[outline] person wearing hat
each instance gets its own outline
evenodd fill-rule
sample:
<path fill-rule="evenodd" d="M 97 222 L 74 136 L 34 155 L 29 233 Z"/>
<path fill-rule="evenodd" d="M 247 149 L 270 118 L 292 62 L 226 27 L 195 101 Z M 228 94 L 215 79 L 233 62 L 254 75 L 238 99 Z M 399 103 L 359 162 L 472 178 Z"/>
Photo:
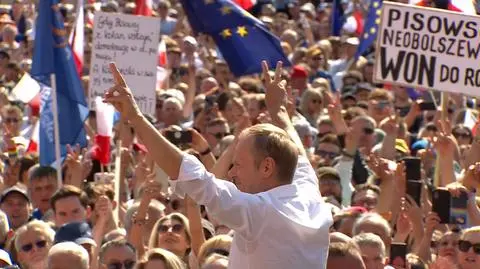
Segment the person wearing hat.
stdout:
<path fill-rule="evenodd" d="M 327 79 L 330 83 L 331 89 L 335 92 L 335 86 L 334 86 L 331 74 L 328 72 L 329 66 L 328 62 L 322 49 L 318 45 L 314 45 L 307 50 L 307 62 L 311 70 L 310 75 L 310 82 L 318 78 L 323 78 Z"/>
<path fill-rule="evenodd" d="M 7 216 L 9 221 L 10 227 L 14 230 L 20 227 L 28 222 L 29 220 L 32 208 L 31 207 L 31 203 L 26 190 L 16 185 L 4 190 L 0 198 L 0 209 L 5 212 Z"/>
<path fill-rule="evenodd" d="M 348 70 L 354 67 L 356 62 L 354 61 L 357 50 L 360 40 L 356 37 L 350 37 L 345 40 L 342 44 L 344 48 L 344 55 L 340 59 L 332 61 L 330 65 L 330 74 L 332 75 L 334 83 L 336 88 L 341 88 L 343 84 L 342 78 Z M 361 61 L 363 62 L 367 60 L 361 55 L 357 61 Z"/>
<path fill-rule="evenodd" d="M 102 5 L 101 10 L 104 12 L 115 13 L 119 12 L 119 5 L 116 1 L 110 0 Z"/>
<path fill-rule="evenodd" d="M 335 168 L 326 166 L 317 169 L 316 173 L 319 181 L 319 190 L 322 196 L 322 197 L 326 197 L 330 196 L 334 197 L 337 202 L 341 204 L 342 202 L 342 189 L 341 180 L 339 175 Z"/>
<path fill-rule="evenodd" d="M 198 49 L 198 43 L 196 39 L 192 36 L 185 36 L 183 40 L 183 45 L 182 49 L 183 53 L 181 61 L 183 65 L 184 64 L 189 65 L 191 60 L 193 60 L 194 67 L 198 69 L 203 67 L 203 61 L 201 60 L 197 51 Z"/>
<path fill-rule="evenodd" d="M 83 247 L 88 253 L 90 258 L 92 258 L 97 245 L 93 238 L 92 231 L 88 223 L 84 222 L 73 222 L 62 225 L 57 231 L 54 238 L 54 245 L 65 242 L 72 242 L 77 244 Z"/>
<path fill-rule="evenodd" d="M 308 84 L 309 78 L 308 71 L 306 67 L 305 66 L 300 64 L 301 65 L 295 65 L 290 75 L 290 84 L 292 88 L 293 89 L 298 90 L 300 95 L 304 92 L 303 91 L 309 87 L 309 82 Z"/>

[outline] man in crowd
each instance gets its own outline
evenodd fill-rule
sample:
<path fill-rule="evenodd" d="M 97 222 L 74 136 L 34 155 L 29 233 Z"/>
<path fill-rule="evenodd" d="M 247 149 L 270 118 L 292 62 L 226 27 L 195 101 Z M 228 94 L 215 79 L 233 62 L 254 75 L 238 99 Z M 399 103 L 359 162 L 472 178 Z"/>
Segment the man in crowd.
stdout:
<path fill-rule="evenodd" d="M 83 222 L 88 220 L 92 211 L 88 205 L 88 199 L 87 195 L 83 191 L 76 187 L 69 185 L 64 185 L 54 193 L 50 200 L 51 207 L 54 213 L 54 221 L 56 227 L 60 227 L 66 223 L 75 222 Z"/>

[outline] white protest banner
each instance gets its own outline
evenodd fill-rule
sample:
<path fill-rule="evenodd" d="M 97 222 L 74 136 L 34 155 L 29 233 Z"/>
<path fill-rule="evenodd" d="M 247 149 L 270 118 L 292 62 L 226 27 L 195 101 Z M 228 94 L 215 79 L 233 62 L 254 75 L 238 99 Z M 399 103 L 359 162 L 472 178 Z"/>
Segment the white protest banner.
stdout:
<path fill-rule="evenodd" d="M 388 2 L 384 2 L 381 17 L 381 23 L 377 37 L 376 58 L 374 77 L 377 82 L 395 84 L 408 87 L 413 87 L 465 94 L 475 96 L 480 96 L 480 44 L 480 17 L 467 15 L 449 11 L 405 5 Z"/>
<path fill-rule="evenodd" d="M 155 95 L 157 76 L 158 49 L 160 28 L 160 22 L 158 18 L 128 15 L 112 13 L 95 12 L 94 23 L 92 56 L 90 73 L 89 94 L 90 107 L 93 107 L 94 101 L 96 96 L 103 96 L 104 92 L 113 85 L 113 78 L 109 69 L 109 62 L 115 62 L 119 70 L 125 78 L 133 93 L 139 107 L 143 113 L 154 114 L 156 97 Z"/>

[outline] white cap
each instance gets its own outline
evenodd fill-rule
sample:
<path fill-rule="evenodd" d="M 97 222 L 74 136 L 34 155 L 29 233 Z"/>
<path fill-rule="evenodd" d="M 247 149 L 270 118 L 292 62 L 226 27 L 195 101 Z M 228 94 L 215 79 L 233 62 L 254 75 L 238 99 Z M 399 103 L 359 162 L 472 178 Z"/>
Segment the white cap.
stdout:
<path fill-rule="evenodd" d="M 195 38 L 191 36 L 186 36 L 185 38 L 184 36 L 183 42 L 185 42 L 189 43 L 194 46 L 196 47 L 198 44 Z"/>
<path fill-rule="evenodd" d="M 2 261 L 8 264 L 8 265 L 12 265 L 12 263 L 11 259 L 9 255 L 5 250 L 1 249 L 0 250 L 0 261 Z"/>

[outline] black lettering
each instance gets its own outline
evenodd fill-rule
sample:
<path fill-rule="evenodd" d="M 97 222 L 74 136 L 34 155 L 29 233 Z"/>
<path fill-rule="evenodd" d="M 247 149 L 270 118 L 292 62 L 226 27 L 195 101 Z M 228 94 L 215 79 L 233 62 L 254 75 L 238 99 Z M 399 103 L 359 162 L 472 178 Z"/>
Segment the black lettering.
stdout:
<path fill-rule="evenodd" d="M 420 35 L 418 33 L 414 33 L 413 36 L 412 45 L 412 49 L 418 49 L 419 45 L 419 41 Z"/>
<path fill-rule="evenodd" d="M 445 65 L 442 64 L 440 67 L 440 82 L 443 82 L 448 80 L 449 76 L 449 67 Z"/>
<path fill-rule="evenodd" d="M 458 41 L 457 52 L 457 56 L 462 57 L 466 56 L 465 55 L 464 53 L 465 45 L 466 41 L 464 40 L 460 40 Z"/>
<path fill-rule="evenodd" d="M 448 18 L 445 17 L 443 21 L 444 22 L 445 32 L 448 36 L 449 35 L 452 33 L 453 36 L 458 36 L 459 33 L 462 28 L 463 28 L 464 22 L 463 20 L 459 21 L 457 26 L 455 19 L 449 23 Z"/>
<path fill-rule="evenodd" d="M 423 51 L 427 51 L 429 46 L 429 36 L 427 35 L 423 35 L 422 37 L 421 44 L 421 48 Z"/>
<path fill-rule="evenodd" d="M 435 46 L 436 42 L 435 44 L 436 37 L 434 36 L 431 37 L 430 47 L 430 51 L 433 52 L 437 52 Z"/>
<path fill-rule="evenodd" d="M 382 45 L 391 45 L 393 44 L 394 34 L 395 36 L 395 31 L 393 30 L 389 31 L 388 29 L 384 29 Z"/>
<path fill-rule="evenodd" d="M 473 38 L 477 37 L 478 34 L 477 29 L 477 23 L 473 21 L 468 21 L 465 25 L 466 30 L 463 32 L 463 36 L 466 38 Z M 471 31 L 468 31 L 469 30 Z M 471 33 L 468 33 L 469 32 Z"/>
<path fill-rule="evenodd" d="M 452 50 L 456 40 L 454 39 L 456 38 L 448 38 L 449 43 L 450 42 L 446 53 L 449 55 L 455 56 L 454 52 Z"/>
<path fill-rule="evenodd" d="M 427 57 L 428 56 L 422 55 L 420 57 L 420 66 L 418 82 L 421 85 L 425 84 L 424 83 L 424 75 L 426 74 L 427 79 L 427 83 L 429 87 L 433 87 L 434 85 L 435 75 L 436 57 L 432 56 L 430 58 L 428 62 Z"/>
<path fill-rule="evenodd" d="M 474 74 L 474 70 L 471 68 L 467 68 L 465 72 L 465 76 L 464 83 L 465 86 L 474 86 L 473 78 Z"/>
<path fill-rule="evenodd" d="M 427 27 L 429 31 L 429 32 L 434 33 L 439 33 L 441 30 L 441 20 L 440 18 L 436 16 L 431 16 L 433 17 L 429 17 L 427 23 Z M 435 25 L 434 26 L 434 21 L 437 24 Z"/>
<path fill-rule="evenodd" d="M 410 32 L 406 32 L 403 39 L 403 47 L 406 48 L 410 47 L 411 39 L 411 34 Z"/>
<path fill-rule="evenodd" d="M 424 21 L 423 23 L 424 15 L 420 13 L 415 13 L 413 16 L 413 21 L 416 23 L 413 23 L 409 26 L 414 30 L 419 31 L 423 30 L 424 26 Z"/>
<path fill-rule="evenodd" d="M 446 44 L 445 46 L 446 38 L 444 37 L 440 37 L 439 42 L 438 52 L 440 53 L 444 53 L 446 49 Z"/>
<path fill-rule="evenodd" d="M 397 47 L 401 47 L 401 42 L 403 38 L 402 33 L 401 31 L 397 31 L 396 33 L 395 40 L 395 46 Z"/>
<path fill-rule="evenodd" d="M 407 82 L 411 83 L 415 81 L 417 77 L 418 59 L 418 55 L 412 52 L 409 52 L 406 57 L 405 61 L 404 72 L 404 78 Z"/>
<path fill-rule="evenodd" d="M 468 57 L 471 58 L 478 59 L 479 54 L 480 50 L 480 43 L 477 43 L 476 49 L 472 44 L 471 42 L 467 42 L 467 47 Z"/>
<path fill-rule="evenodd" d="M 385 47 L 381 47 L 380 53 L 381 59 L 381 74 L 383 79 L 387 78 L 387 77 L 391 72 L 392 79 L 394 80 L 398 80 L 400 73 L 400 72 L 406 52 L 402 50 L 398 53 L 396 57 L 393 57 L 387 61 L 387 48 Z M 398 60 L 395 64 L 394 59 Z"/>
<path fill-rule="evenodd" d="M 391 27 L 394 21 L 398 21 L 400 19 L 401 13 L 399 10 L 393 8 L 389 10 L 388 21 L 387 23 L 388 27 Z"/>

